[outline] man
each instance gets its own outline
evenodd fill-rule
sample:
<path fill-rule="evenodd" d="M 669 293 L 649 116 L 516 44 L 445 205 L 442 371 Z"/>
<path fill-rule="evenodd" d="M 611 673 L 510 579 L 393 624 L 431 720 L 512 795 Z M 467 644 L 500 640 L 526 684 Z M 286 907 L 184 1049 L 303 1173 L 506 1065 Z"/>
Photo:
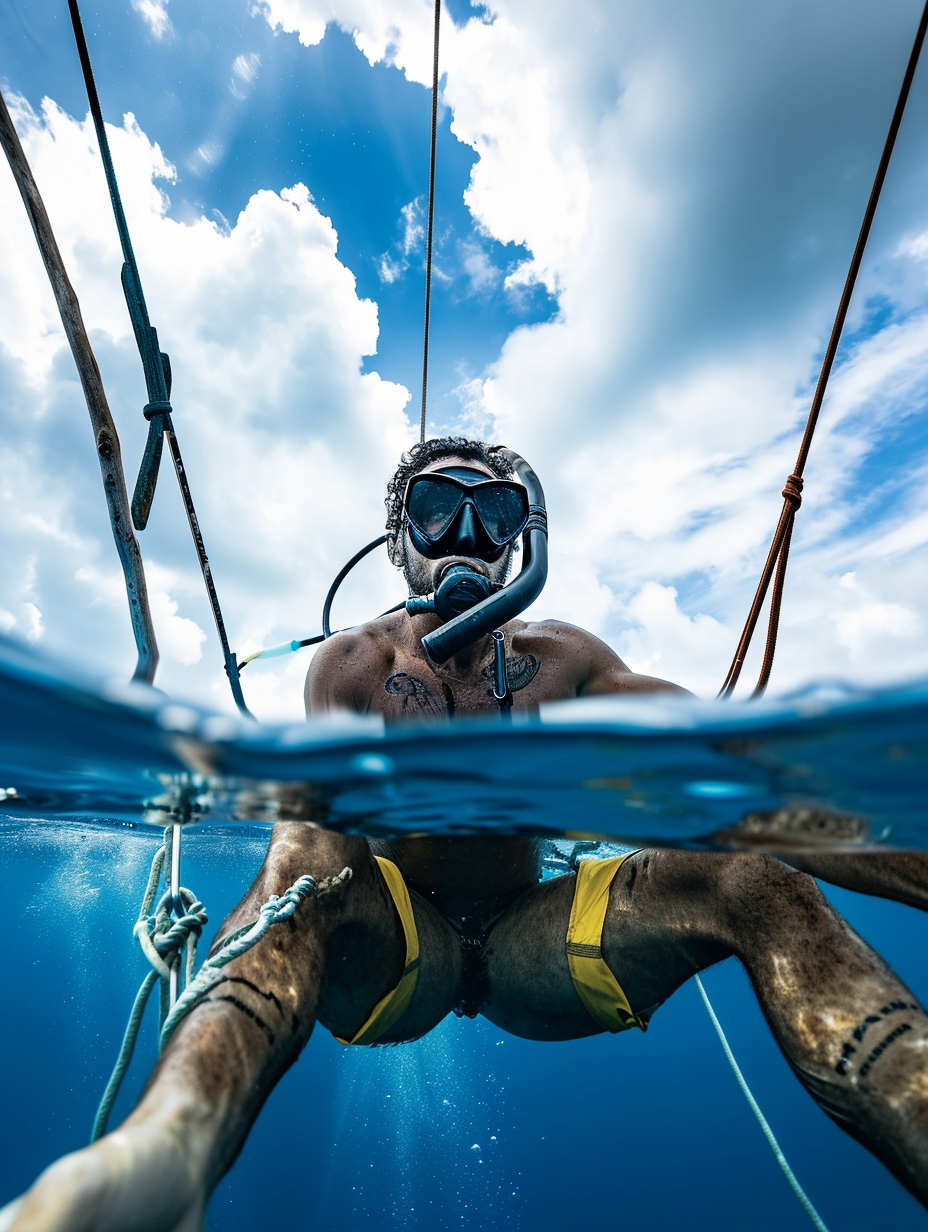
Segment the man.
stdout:
<path fill-rule="evenodd" d="M 235 1157 L 268 1092 L 299 1054 L 317 1020 L 346 1044 L 397 1043 L 423 1036 L 450 1012 L 483 1016 L 512 1034 L 549 1042 L 646 1026 L 653 1012 L 693 974 L 733 954 L 746 966 L 773 1034 L 803 1085 L 828 1114 L 871 1150 L 928 1206 L 928 1019 L 908 989 L 829 906 L 810 877 L 768 856 L 664 850 L 581 864 L 580 872 L 539 883 L 539 844 L 527 838 L 411 838 L 378 844 L 298 823 L 276 825 L 264 863 L 247 897 L 220 929 L 220 939 L 255 917 L 261 904 L 309 872 L 318 880 L 352 869 L 338 889 L 300 904 L 289 925 L 275 926 L 255 948 L 223 969 L 223 978 L 181 1021 L 136 1109 L 119 1130 L 52 1166 L 24 1197 L 0 1214 L 0 1231 L 156 1229 L 195 1232 L 210 1192 Z M 479 443 L 460 439 L 426 442 L 406 454 L 388 492 L 388 549 L 415 596 L 429 594 L 460 564 L 495 585 L 504 580 L 522 520 L 513 510 L 521 500 L 504 457 Z M 309 714 L 344 707 L 398 721 L 494 713 L 493 644 L 487 635 L 440 665 L 430 660 L 421 640 L 441 623 L 435 614 L 399 612 L 329 639 L 314 658 L 305 687 Z M 546 700 L 675 689 L 671 684 L 632 673 L 606 645 L 581 630 L 561 623 L 512 621 L 504 628 L 514 709 L 530 711 Z M 921 855 L 826 856 L 805 859 L 805 868 L 847 887 L 928 907 L 927 863 Z"/>

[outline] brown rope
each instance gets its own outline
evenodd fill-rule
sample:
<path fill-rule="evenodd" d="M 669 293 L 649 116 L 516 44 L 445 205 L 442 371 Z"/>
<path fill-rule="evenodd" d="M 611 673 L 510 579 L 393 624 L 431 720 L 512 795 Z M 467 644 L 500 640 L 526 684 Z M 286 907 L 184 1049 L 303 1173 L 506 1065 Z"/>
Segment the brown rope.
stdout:
<path fill-rule="evenodd" d="M 729 698 L 737 684 L 775 569 L 776 573 L 770 609 L 767 640 L 761 671 L 752 696 L 761 696 L 766 689 L 774 659 L 786 568 L 795 515 L 801 504 L 802 477 L 859 270 L 928 26 L 928 2 L 926 2 L 917 31 L 855 248 L 817 383 L 794 471 L 789 477 L 783 491 L 784 505 L 750 610 L 733 660 L 718 696 Z"/>

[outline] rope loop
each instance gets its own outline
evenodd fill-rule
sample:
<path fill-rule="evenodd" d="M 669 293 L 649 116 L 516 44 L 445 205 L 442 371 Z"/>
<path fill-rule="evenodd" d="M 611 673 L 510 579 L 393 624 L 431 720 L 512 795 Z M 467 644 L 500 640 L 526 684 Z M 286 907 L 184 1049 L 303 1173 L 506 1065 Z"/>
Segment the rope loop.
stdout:
<path fill-rule="evenodd" d="M 789 475 L 782 493 L 783 498 L 789 502 L 792 506 L 794 514 L 799 509 L 802 503 L 802 498 L 803 480 L 801 476 L 795 473 Z"/>
<path fill-rule="evenodd" d="M 266 903 L 259 909 L 259 915 L 270 916 L 269 923 L 276 923 L 291 917 L 299 904 L 306 898 L 317 894 L 319 889 L 318 884 L 310 874 L 302 875 L 282 896 L 271 895 Z"/>
<path fill-rule="evenodd" d="M 168 401 L 151 401 L 144 406 L 143 410 L 143 414 L 146 420 L 151 421 L 155 416 L 162 415 L 160 416 L 172 414 L 172 404 Z"/>
<path fill-rule="evenodd" d="M 194 1006 L 207 996 L 215 984 L 222 978 L 220 974 L 222 968 L 254 947 L 266 934 L 272 925 L 292 917 L 298 905 L 307 898 L 321 896 L 341 887 L 350 880 L 353 874 L 351 867 L 345 867 L 341 872 L 320 882 L 308 874 L 301 876 L 282 896 L 273 895 L 261 906 L 256 920 L 233 933 L 223 941 L 221 947 L 208 958 L 177 1001 L 163 1024 L 160 1040 L 160 1047 L 162 1051 L 179 1023 Z"/>
<path fill-rule="evenodd" d="M 132 930 L 147 960 L 162 979 L 168 980 L 182 950 L 192 935 L 199 939 L 203 927 L 208 921 L 208 916 L 202 904 L 190 890 L 180 886 L 180 893 L 185 909 L 185 915 L 174 919 L 171 914 L 171 896 L 169 892 L 162 897 L 154 914 L 139 919 Z"/>

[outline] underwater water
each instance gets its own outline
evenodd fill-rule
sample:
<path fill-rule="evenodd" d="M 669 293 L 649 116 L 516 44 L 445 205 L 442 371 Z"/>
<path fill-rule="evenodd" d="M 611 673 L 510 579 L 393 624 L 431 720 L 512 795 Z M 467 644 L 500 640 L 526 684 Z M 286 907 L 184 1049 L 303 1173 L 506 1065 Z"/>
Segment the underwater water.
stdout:
<path fill-rule="evenodd" d="M 148 967 L 131 935 L 151 861 L 166 821 L 186 819 L 182 880 L 204 901 L 210 915 L 204 944 L 253 879 L 274 817 L 323 811 L 332 825 L 374 834 L 405 826 L 457 832 L 529 828 L 536 809 L 539 829 L 552 835 L 552 870 L 571 851 L 570 833 L 697 845 L 764 846 L 800 832 L 803 842 L 925 844 L 928 690 L 923 686 L 874 696 L 823 687 L 786 702 L 726 707 L 684 702 L 560 706 L 533 723 L 387 731 L 364 718 L 274 730 L 204 713 L 151 691 L 73 681 L 14 645 L 0 644 L 0 889 L 5 907 L 3 937 L 4 1149 L 0 1158 L 0 1203 L 14 1196 L 52 1159 L 85 1143 L 138 985 Z M 206 1225 L 217 1232 L 249 1232 L 271 1221 L 328 1232 L 368 1229 L 554 1229 L 581 1223 L 762 1232 L 810 1226 L 741 1095 L 695 987 L 689 984 L 656 1014 L 649 1030 L 550 1045 L 518 1040 L 483 1021 L 449 1018 L 423 1040 L 397 1048 L 345 1049 L 320 1028 L 269 1100 L 240 1158 L 213 1198 Z M 831 1230 L 920 1225 L 925 1212 L 874 1159 L 830 1122 L 803 1092 L 771 1039 L 742 968 L 730 960 L 703 977 L 739 1063 L 800 1181 Z M 830 899 L 924 1001 L 928 917 L 906 907 L 823 886 Z M 113 1120 L 132 1107 L 155 1055 L 157 1012 L 152 1004 Z"/>

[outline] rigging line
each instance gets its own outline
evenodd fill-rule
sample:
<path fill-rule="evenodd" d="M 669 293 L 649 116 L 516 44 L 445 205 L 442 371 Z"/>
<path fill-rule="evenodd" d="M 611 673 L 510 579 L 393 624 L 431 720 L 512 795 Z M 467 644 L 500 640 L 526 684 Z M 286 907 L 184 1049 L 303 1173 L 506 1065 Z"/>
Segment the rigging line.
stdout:
<path fill-rule="evenodd" d="M 432 260 L 433 244 L 434 198 L 437 133 L 439 71 L 439 43 L 441 0 L 435 0 L 434 15 L 433 72 L 431 109 L 431 130 L 426 253 L 422 381 L 420 423 L 420 442 L 425 442 L 429 343 Z"/>
<path fill-rule="evenodd" d="M 752 696 L 757 697 L 765 691 L 773 664 L 786 566 L 795 515 L 801 504 L 803 473 L 857 278 L 928 27 L 928 2 L 925 3 L 871 191 L 816 386 L 794 470 L 787 480 L 783 493 L 784 503 L 777 529 L 733 660 L 718 696 L 724 699 L 730 697 L 738 681 L 775 568 L 776 576 L 769 617 L 767 642 L 760 674 Z"/>
<path fill-rule="evenodd" d="M 117 182 L 77 0 L 67 0 L 84 80 L 124 259 L 122 282 L 128 309 L 143 366 L 149 401 L 143 412 L 149 421 L 149 433 L 132 503 L 132 519 L 138 531 L 145 528 L 154 494 L 164 441 L 166 437 L 223 655 L 225 669 L 236 705 L 243 714 L 251 717 L 243 696 L 236 657 L 231 651 L 218 598 L 172 420 L 170 360 L 158 345 L 157 332 L 151 325 Z"/>
<path fill-rule="evenodd" d="M 721 1024 L 708 997 L 699 974 L 694 977 L 699 991 L 733 1073 L 743 1094 L 770 1146 L 779 1165 L 792 1189 L 818 1232 L 828 1232 L 827 1227 L 793 1172 L 774 1134 L 751 1091 L 738 1065 Z"/>

